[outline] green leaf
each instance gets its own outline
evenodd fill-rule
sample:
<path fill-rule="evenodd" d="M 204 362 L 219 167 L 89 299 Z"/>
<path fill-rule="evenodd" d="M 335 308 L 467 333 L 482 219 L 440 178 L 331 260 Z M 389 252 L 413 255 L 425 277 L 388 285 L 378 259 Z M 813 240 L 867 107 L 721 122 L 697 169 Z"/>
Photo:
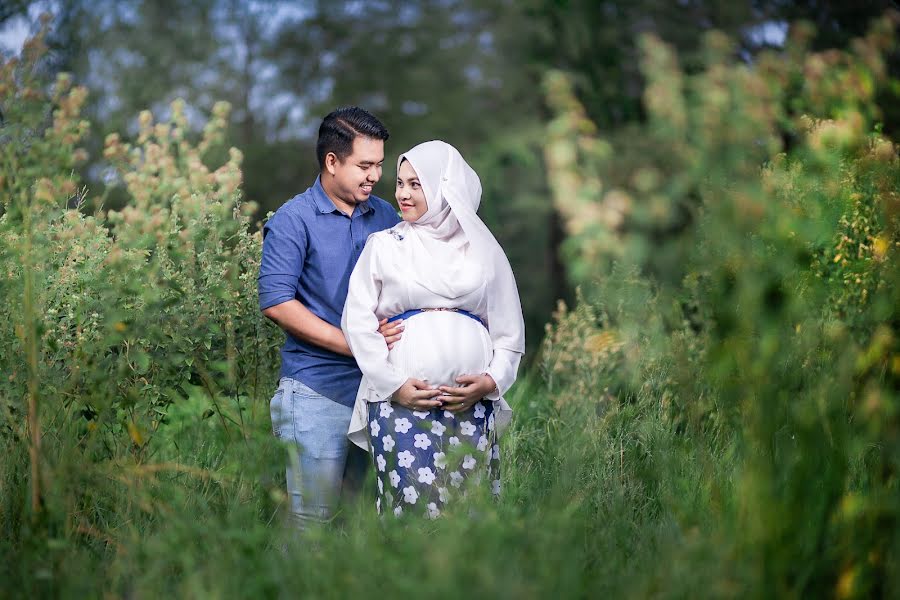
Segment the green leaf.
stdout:
<path fill-rule="evenodd" d="M 137 373 L 145 374 L 149 370 L 150 366 L 150 357 L 145 351 L 139 350 L 133 354 L 133 358 Z"/>

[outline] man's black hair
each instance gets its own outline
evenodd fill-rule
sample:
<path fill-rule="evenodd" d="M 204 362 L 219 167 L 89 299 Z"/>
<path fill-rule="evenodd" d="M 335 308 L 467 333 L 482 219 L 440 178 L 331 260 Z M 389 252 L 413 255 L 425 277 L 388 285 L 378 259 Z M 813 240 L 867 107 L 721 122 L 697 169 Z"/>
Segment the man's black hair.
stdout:
<path fill-rule="evenodd" d="M 390 137 L 387 129 L 374 115 L 359 107 L 353 106 L 349 107 L 338 108 L 327 115 L 322 122 L 319 129 L 316 150 L 320 168 L 324 170 L 325 158 L 328 153 L 332 152 L 342 161 L 352 153 L 354 139 L 359 136 L 385 141 Z"/>

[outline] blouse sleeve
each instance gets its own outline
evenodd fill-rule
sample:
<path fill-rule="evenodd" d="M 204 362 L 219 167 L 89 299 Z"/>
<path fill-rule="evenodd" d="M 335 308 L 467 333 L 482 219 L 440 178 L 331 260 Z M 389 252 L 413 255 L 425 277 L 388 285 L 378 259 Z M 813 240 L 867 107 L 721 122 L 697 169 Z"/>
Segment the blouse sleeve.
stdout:
<path fill-rule="evenodd" d="M 388 399 L 408 378 L 398 371 L 388 360 L 389 351 L 384 338 L 378 331 L 379 324 L 376 314 L 382 286 L 382 279 L 378 264 L 378 240 L 374 236 L 370 236 L 350 277 L 347 297 L 342 316 L 342 329 L 353 355 L 375 394 L 379 400 Z"/>
<path fill-rule="evenodd" d="M 493 345 L 493 355 L 486 372 L 494 379 L 497 386 L 495 390 L 486 396 L 490 400 L 498 400 L 510 389 L 516 380 L 518 368 L 522 358 L 523 353 L 513 349 L 515 339 L 524 339 L 524 322 L 522 314 L 521 305 L 517 290 L 514 284 L 508 288 L 492 291 L 488 300 L 498 303 L 504 315 L 509 317 L 493 323 L 488 317 L 487 325 Z"/>
<path fill-rule="evenodd" d="M 492 359 L 488 367 L 487 372 L 494 380 L 497 386 L 495 390 L 486 396 L 490 400 L 497 400 L 507 392 L 516 380 L 518 368 L 522 357 L 521 353 L 501 348 L 495 348 Z"/>

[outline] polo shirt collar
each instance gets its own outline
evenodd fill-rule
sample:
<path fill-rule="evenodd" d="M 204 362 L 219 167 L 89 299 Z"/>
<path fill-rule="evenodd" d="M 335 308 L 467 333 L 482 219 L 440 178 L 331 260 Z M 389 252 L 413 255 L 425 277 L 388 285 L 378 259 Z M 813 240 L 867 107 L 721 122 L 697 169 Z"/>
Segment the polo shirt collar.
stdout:
<path fill-rule="evenodd" d="M 314 201 L 319 212 L 325 214 L 337 212 L 343 214 L 329 197 L 322 186 L 319 175 L 317 177 L 312 189 Z M 369 200 L 358 204 L 354 213 L 365 214 L 372 210 Z"/>

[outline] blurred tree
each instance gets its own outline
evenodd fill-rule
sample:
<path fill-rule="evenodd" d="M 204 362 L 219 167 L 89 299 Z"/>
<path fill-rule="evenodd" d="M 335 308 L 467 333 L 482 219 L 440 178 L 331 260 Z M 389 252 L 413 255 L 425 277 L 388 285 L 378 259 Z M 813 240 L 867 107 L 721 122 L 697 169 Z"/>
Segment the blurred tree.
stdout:
<path fill-rule="evenodd" d="M 848 48 L 873 19 L 898 3 L 892 0 L 818 2 L 813 0 L 735 3 L 718 0 L 684 0 L 674 3 L 655 0 L 529 0 L 507 3 L 511 17 L 507 22 L 510 33 L 503 38 L 507 54 L 512 55 L 533 81 L 539 81 L 550 68 L 568 73 L 576 97 L 591 121 L 616 150 L 618 161 L 601 166 L 599 175 L 606 189 L 623 189 L 637 184 L 647 164 L 654 164 L 656 177 L 664 181 L 676 179 L 685 166 L 641 131 L 646 121 L 646 83 L 641 71 L 639 40 L 642 34 L 653 34 L 674 49 L 684 73 L 691 74 L 701 69 L 707 54 L 703 46 L 704 33 L 714 30 L 724 32 L 736 42 L 728 50 L 738 62 L 753 64 L 763 49 L 782 47 L 790 23 L 805 19 L 822 28 L 813 41 L 812 48 Z M 678 254 L 666 249 L 692 223 L 699 198 L 697 189 L 683 195 L 679 205 L 663 219 L 628 225 L 644 234 L 664 260 L 647 266 L 676 279 L 680 269 L 671 262 Z M 900 73 L 900 55 L 896 50 L 887 57 L 887 67 L 893 76 L 880 82 L 876 91 L 885 133 L 892 134 L 900 124 L 900 88 L 893 82 Z M 579 249 L 569 244 L 566 263 L 571 268 Z M 781 129 L 787 143 L 792 144 L 791 132 Z M 800 90 L 784 99 L 789 105 Z"/>
<path fill-rule="evenodd" d="M 800 0 L 753 1 L 737 3 L 720 0 L 682 0 L 678 2 L 602 0 L 526 0 L 508 4 L 518 12 L 518 35 L 510 37 L 511 50 L 521 55 L 521 63 L 542 72 L 551 67 L 568 72 L 572 78 L 576 93 L 592 121 L 605 133 L 645 119 L 642 105 L 643 79 L 639 71 L 638 37 L 643 33 L 652 33 L 664 40 L 676 50 L 687 73 L 693 72 L 702 61 L 702 33 L 714 29 L 726 33 L 736 41 L 735 51 L 744 61 L 751 61 L 760 50 L 781 44 L 789 23 L 804 19 L 815 25 L 817 32 L 811 48 L 847 48 L 853 38 L 862 34 L 872 20 L 898 4 L 895 0 L 836 1 Z M 900 68 L 897 52 L 891 62 L 893 70 Z M 886 97 L 881 105 L 888 108 L 891 103 Z"/>
<path fill-rule="evenodd" d="M 359 104 L 375 112 L 391 130 L 385 175 L 375 192 L 392 199 L 395 155 L 421 141 L 440 137 L 458 146 L 482 176 L 485 191 L 482 214 L 510 255 L 520 279 L 531 339 L 535 344 L 556 298 L 565 295 L 565 276 L 555 252 L 552 206 L 541 160 L 540 94 L 536 77 L 516 64 L 518 57 L 506 54 L 505 36 L 513 35 L 507 1 L 427 0 L 412 3 L 389 0 L 366 2 L 310 2 L 218 0 L 148 2 L 144 0 L 61 0 L 52 37 L 56 69 L 70 71 L 93 91 L 85 111 L 97 127 L 88 143 L 93 159 L 84 170 L 94 192 L 103 187 L 104 178 L 114 176 L 100 158 L 101 141 L 109 131 L 136 132 L 136 115 L 146 107 L 165 119 L 171 99 L 184 97 L 189 124 L 198 132 L 216 100 L 228 100 L 233 108 L 231 141 L 245 152 L 243 191 L 261 206 L 260 217 L 309 185 L 317 172 L 313 149 L 318 120 L 337 105 Z M 115 191 L 104 202 L 113 208 L 126 199 Z"/>
<path fill-rule="evenodd" d="M 0 5 L 0 25 L 13 18 L 27 13 L 28 6 L 32 3 L 28 0 L 7 0 Z"/>
<path fill-rule="evenodd" d="M 417 2 L 389 0 L 374 2 L 313 2 L 306 13 L 283 20 L 271 50 L 281 87 L 298 93 L 310 127 L 335 106 L 357 104 L 374 111 L 391 129 L 384 175 L 375 192 L 389 199 L 393 198 L 394 156 L 420 142 L 439 137 L 457 146 L 481 176 L 484 189 L 481 215 L 496 234 L 518 274 L 530 341 L 535 344 L 557 298 L 566 295 L 566 276 L 556 256 L 555 229 L 546 227 L 554 215 L 541 160 L 540 93 L 535 79 L 505 52 L 505 36 L 513 35 L 506 1 L 474 2 L 467 0 L 424 0 Z M 294 168 L 308 173 L 301 181 L 311 181 L 318 166 L 301 155 Z"/>
<path fill-rule="evenodd" d="M 312 148 L 319 119 L 337 105 L 360 104 L 379 114 L 392 132 L 384 178 L 375 192 L 390 199 L 393 194 L 393 156 L 421 141 L 440 137 L 457 146 L 482 176 L 485 191 L 482 214 L 510 255 L 520 279 L 530 335 L 535 342 L 556 298 L 568 297 L 568 278 L 557 248 L 563 238 L 544 171 L 542 123 L 550 118 L 539 87 L 547 68 L 563 69 L 572 75 L 577 95 L 590 117 L 625 157 L 643 158 L 655 152 L 633 128 L 644 120 L 644 81 L 638 70 L 637 34 L 652 32 L 674 46 L 687 73 L 700 64 L 700 33 L 715 28 L 733 34 L 739 41 L 736 51 L 748 62 L 760 48 L 779 43 L 787 19 L 809 18 L 819 24 L 821 44 L 842 46 L 890 2 L 829 2 L 824 8 L 811 0 L 735 3 L 718 0 L 685 0 L 678 2 L 599 0 L 428 0 L 308 1 L 268 0 L 64 0 L 54 3 L 55 27 L 48 40 L 53 50 L 53 69 L 70 71 L 92 91 L 84 111 L 96 127 L 87 145 L 92 157 L 83 170 L 98 195 L 113 172 L 101 159 L 102 140 L 109 131 L 136 132 L 137 112 L 148 107 L 164 119 L 173 98 L 185 98 L 187 119 L 197 136 L 216 99 L 232 104 L 231 141 L 245 152 L 243 188 L 248 199 L 260 203 L 260 217 L 306 187 L 318 171 Z M 40 2 L 21 0 L 3 3 L 0 20 L 24 13 Z M 633 169 L 624 168 L 603 175 L 611 186 L 628 185 Z M 113 208 L 125 200 L 116 191 L 104 199 Z M 886 108 L 887 128 L 897 121 L 896 108 Z M 895 94 L 887 89 L 882 106 Z"/>
<path fill-rule="evenodd" d="M 689 66 L 691 62 L 690 54 L 698 50 L 702 31 L 715 28 L 730 33 L 751 29 L 769 18 L 765 11 L 754 8 L 751 3 L 736 3 L 717 0 L 685 0 L 677 3 L 642 0 L 623 2 L 616 0 L 528 0 L 511 4 L 519 7 L 522 35 L 510 38 L 526 61 L 542 72 L 548 68 L 564 70 L 572 75 L 576 93 L 594 122 L 603 130 L 610 130 L 643 119 L 642 97 L 643 81 L 639 68 L 637 40 L 640 34 L 652 32 L 671 43 L 684 55 Z"/>
<path fill-rule="evenodd" d="M 815 28 L 815 34 L 811 42 L 811 48 L 818 50 L 833 48 L 847 48 L 853 38 L 864 35 L 874 18 L 884 15 L 888 9 L 900 10 L 900 3 L 895 0 L 865 0 L 851 1 L 783 0 L 778 3 L 778 13 L 787 23 L 802 19 L 813 24 Z M 896 82 L 900 77 L 900 49 L 894 49 L 884 57 L 887 69 L 893 83 L 877 87 L 877 104 L 882 113 L 883 131 L 888 135 L 896 139 L 900 130 L 900 87 Z"/>

